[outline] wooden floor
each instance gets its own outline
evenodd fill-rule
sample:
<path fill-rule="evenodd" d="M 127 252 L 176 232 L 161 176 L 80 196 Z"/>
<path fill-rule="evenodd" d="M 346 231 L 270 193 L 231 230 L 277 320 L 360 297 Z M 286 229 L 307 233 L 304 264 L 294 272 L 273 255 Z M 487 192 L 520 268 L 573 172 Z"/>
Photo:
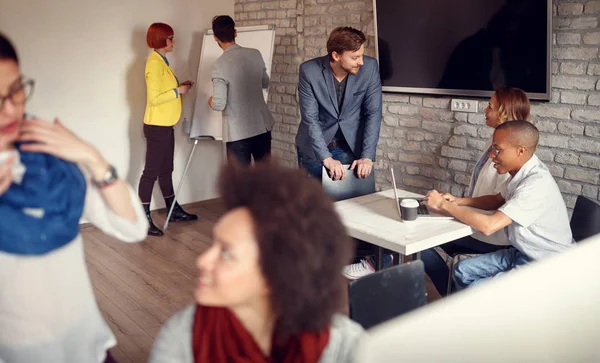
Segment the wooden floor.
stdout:
<path fill-rule="evenodd" d="M 127 244 L 108 237 L 94 227 L 88 226 L 81 230 L 85 242 L 86 260 L 98 304 L 102 313 L 116 337 L 119 345 L 110 352 L 119 363 L 130 362 L 146 362 L 154 339 L 160 327 L 172 314 L 193 301 L 192 294 L 196 279 L 195 259 L 211 242 L 211 233 L 213 225 L 224 212 L 219 200 L 211 200 L 186 206 L 186 210 L 199 216 L 199 220 L 195 222 L 176 223 L 170 224 L 167 234 L 162 237 L 148 237 L 144 243 Z M 428 279 L 427 288 L 429 301 L 436 300 L 440 296 Z M 153 219 L 158 226 L 162 226 L 165 218 L 164 212 L 154 213 Z"/>

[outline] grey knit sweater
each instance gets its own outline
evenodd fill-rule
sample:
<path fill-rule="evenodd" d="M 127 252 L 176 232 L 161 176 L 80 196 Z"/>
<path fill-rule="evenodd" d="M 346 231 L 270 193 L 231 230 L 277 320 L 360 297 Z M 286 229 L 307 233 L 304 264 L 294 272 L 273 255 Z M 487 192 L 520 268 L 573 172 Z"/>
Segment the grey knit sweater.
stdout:
<path fill-rule="evenodd" d="M 149 363 L 194 363 L 192 351 L 192 331 L 195 309 L 195 303 L 188 306 L 171 317 L 162 327 L 154 343 L 151 354 L 149 359 Z M 358 324 L 352 321 L 348 317 L 341 315 L 335 315 L 331 322 L 330 339 L 318 363 L 339 363 L 354 362 L 355 350 L 358 345 L 359 340 L 364 333 L 363 328 Z"/>

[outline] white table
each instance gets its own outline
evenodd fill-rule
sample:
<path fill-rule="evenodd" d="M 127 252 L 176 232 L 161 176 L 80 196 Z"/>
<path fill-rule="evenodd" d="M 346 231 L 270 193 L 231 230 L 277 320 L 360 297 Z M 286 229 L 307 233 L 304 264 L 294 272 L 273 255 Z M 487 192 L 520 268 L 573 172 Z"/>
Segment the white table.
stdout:
<path fill-rule="evenodd" d="M 334 203 L 335 208 L 347 230 L 348 235 L 357 239 L 370 243 L 379 247 L 379 256 L 383 248 L 399 253 L 400 258 L 473 234 L 472 228 L 457 220 L 451 219 L 419 218 L 415 221 L 407 223 L 401 221 L 394 200 L 394 194 L 393 189 L 383 191 Z M 421 195 L 398 189 L 398 196 L 402 198 L 409 197 L 424 197 Z M 379 265 L 382 258 L 377 258 Z"/>

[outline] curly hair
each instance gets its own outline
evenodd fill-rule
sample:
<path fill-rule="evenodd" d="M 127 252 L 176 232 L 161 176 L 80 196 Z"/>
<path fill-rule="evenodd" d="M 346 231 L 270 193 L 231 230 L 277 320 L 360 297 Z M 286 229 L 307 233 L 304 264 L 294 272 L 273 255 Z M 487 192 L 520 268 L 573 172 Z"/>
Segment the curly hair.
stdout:
<path fill-rule="evenodd" d="M 498 110 L 498 118 L 502 124 L 507 121 L 522 120 L 528 121 L 530 118 L 530 102 L 525 92 L 519 88 L 507 87 L 503 87 L 496 89 L 495 94 L 499 107 Z"/>
<path fill-rule="evenodd" d="M 341 273 L 343 266 L 350 262 L 352 250 L 352 243 L 333 206 L 331 199 L 327 196 L 318 182 L 299 170 L 280 166 L 274 163 L 261 163 L 249 168 L 230 164 L 223 168 L 220 178 L 220 192 L 228 211 L 238 207 L 247 207 L 252 215 L 259 247 L 259 265 L 271 292 L 270 303 L 276 317 L 275 336 L 279 339 L 284 340 L 301 332 L 321 332 L 329 323 L 334 313 L 340 310 L 343 297 L 347 292 L 347 284 Z"/>

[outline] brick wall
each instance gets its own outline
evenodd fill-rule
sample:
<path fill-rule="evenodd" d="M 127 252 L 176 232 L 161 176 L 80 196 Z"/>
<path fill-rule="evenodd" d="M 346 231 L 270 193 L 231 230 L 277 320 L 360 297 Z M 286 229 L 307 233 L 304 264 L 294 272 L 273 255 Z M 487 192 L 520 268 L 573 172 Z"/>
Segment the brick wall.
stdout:
<path fill-rule="evenodd" d="M 563 193 L 567 206 L 572 209 L 577 195 L 582 194 L 595 200 L 599 200 L 600 156 L 600 27 L 600 1 L 555 0 L 553 7 L 553 51 L 552 58 L 553 86 L 551 103 L 532 102 L 532 120 L 541 131 L 540 147 L 537 154 L 549 167 Z M 450 111 L 450 97 L 436 97 L 391 93 L 384 93 L 383 120 L 377 152 L 377 184 L 380 189 L 389 188 L 391 184 L 387 169 L 394 165 L 399 186 L 409 190 L 420 192 L 433 188 L 461 195 L 469 181 L 470 172 L 493 130 L 485 125 L 483 110 L 488 100 L 479 100 L 479 113 L 473 114 Z M 368 37 L 367 54 L 374 55 L 372 0 L 235 0 L 235 19 L 238 25 L 275 24 L 277 28 L 269 106 L 277 121 L 273 133 L 273 153 L 291 165 L 297 163 L 294 140 L 299 120 L 299 112 L 296 92 L 299 65 L 303 61 L 326 53 L 325 46 L 328 33 L 336 26 L 349 25 L 363 30 Z"/>

